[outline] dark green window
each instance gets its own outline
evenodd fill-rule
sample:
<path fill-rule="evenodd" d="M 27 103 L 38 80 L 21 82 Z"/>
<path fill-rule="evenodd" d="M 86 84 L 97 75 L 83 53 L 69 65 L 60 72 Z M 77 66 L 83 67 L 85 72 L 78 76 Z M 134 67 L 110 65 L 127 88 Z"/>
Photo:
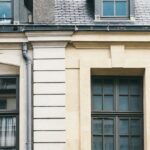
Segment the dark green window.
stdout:
<path fill-rule="evenodd" d="M 92 111 L 91 115 L 92 119 L 92 150 L 143 150 L 143 110 L 142 89 L 142 79 L 139 77 L 108 77 L 96 76 L 92 76 Z"/>
<path fill-rule="evenodd" d="M 102 17 L 128 17 L 129 15 L 129 0 L 102 0 Z"/>
<path fill-rule="evenodd" d="M 12 13 L 13 15 L 12 10 L 12 0 L 0 0 L 0 23 L 11 23 L 12 21 L 13 16 Z"/>
<path fill-rule="evenodd" d="M 1 75 L 0 80 L 0 150 L 18 150 L 18 129 L 19 131 L 18 122 L 18 117 L 19 113 L 18 104 L 18 78 L 14 76 L 8 77 L 2 77 Z"/>

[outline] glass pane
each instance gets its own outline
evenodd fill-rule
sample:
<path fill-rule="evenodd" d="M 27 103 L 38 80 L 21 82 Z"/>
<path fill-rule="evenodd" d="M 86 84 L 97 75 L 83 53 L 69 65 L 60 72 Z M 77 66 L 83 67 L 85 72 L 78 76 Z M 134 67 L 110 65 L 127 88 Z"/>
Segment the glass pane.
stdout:
<path fill-rule="evenodd" d="M 102 137 L 100 136 L 94 136 L 93 139 L 93 150 L 102 150 Z"/>
<path fill-rule="evenodd" d="M 128 80 L 120 80 L 119 83 L 119 94 L 126 95 L 128 95 L 128 88 L 129 90 L 128 84 Z"/>
<path fill-rule="evenodd" d="M 96 78 L 93 82 L 93 86 L 92 89 L 93 95 L 98 95 L 102 94 L 102 82 L 100 80 L 96 80 Z"/>
<path fill-rule="evenodd" d="M 113 119 L 104 119 L 104 134 L 107 135 L 112 135 L 114 131 L 114 123 Z"/>
<path fill-rule="evenodd" d="M 128 137 L 120 137 L 120 149 L 118 150 L 129 150 L 129 144 Z"/>
<path fill-rule="evenodd" d="M 92 127 L 93 129 L 93 133 L 94 135 L 101 134 L 102 134 L 102 119 L 93 119 L 93 123 Z"/>
<path fill-rule="evenodd" d="M 104 140 L 104 149 L 107 150 L 114 150 L 114 138 L 112 137 L 105 137 Z"/>
<path fill-rule="evenodd" d="M 113 93 L 113 80 L 108 80 L 110 79 L 104 81 L 104 87 L 103 92 L 104 94 L 108 94 L 112 95 Z"/>
<path fill-rule="evenodd" d="M 140 135 L 141 130 L 140 129 L 140 120 L 136 119 L 132 119 L 134 120 L 131 120 L 131 127 L 130 131 L 131 129 L 131 134 L 134 135 Z"/>
<path fill-rule="evenodd" d="M 141 150 L 142 149 L 141 146 L 142 148 L 141 143 L 142 143 L 139 137 L 132 137 L 131 140 L 131 150 Z"/>
<path fill-rule="evenodd" d="M 140 111 L 140 97 L 138 96 L 131 96 L 130 99 L 130 107 L 131 111 Z"/>
<path fill-rule="evenodd" d="M 133 95 L 139 95 L 140 93 L 140 85 L 138 80 L 133 80 L 131 81 L 130 94 Z"/>
<path fill-rule="evenodd" d="M 103 105 L 103 110 L 108 111 L 113 111 L 113 103 L 114 99 L 113 101 L 113 96 L 104 96 Z"/>
<path fill-rule="evenodd" d="M 128 111 L 128 96 L 119 96 L 119 111 Z"/>
<path fill-rule="evenodd" d="M 16 78 L 1 78 L 0 81 L 0 110 L 15 110 L 16 108 Z"/>
<path fill-rule="evenodd" d="M 7 19 L 7 18 L 11 18 L 12 17 L 11 14 L 11 2 L 0 2 L 0 18 Z"/>
<path fill-rule="evenodd" d="M 93 108 L 93 111 L 98 111 L 102 110 L 102 96 L 93 96 L 93 100 L 92 98 L 93 104 L 92 103 Z"/>
<path fill-rule="evenodd" d="M 124 1 L 120 2 L 122 1 L 118 2 L 116 2 L 116 16 L 127 16 L 128 12 L 127 7 L 127 2 L 122 2 Z"/>
<path fill-rule="evenodd" d="M 0 117 L 0 146 L 15 146 L 16 142 L 16 118 L 14 117 Z"/>
<path fill-rule="evenodd" d="M 103 92 L 104 94 L 108 94 L 113 95 L 113 80 L 105 80 L 104 83 L 104 87 Z"/>
<path fill-rule="evenodd" d="M 129 130 L 129 121 L 127 120 L 123 120 L 123 119 L 119 121 L 119 129 L 120 135 L 127 135 Z"/>
<path fill-rule="evenodd" d="M 103 2 L 103 16 L 107 16 L 105 17 L 110 16 L 114 16 L 114 2 L 105 2 L 107 1 Z"/>

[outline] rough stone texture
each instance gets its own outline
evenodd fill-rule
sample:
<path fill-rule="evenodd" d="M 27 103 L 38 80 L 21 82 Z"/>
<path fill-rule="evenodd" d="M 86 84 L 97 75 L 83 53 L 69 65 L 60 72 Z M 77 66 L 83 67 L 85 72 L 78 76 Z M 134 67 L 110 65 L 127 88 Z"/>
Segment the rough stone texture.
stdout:
<path fill-rule="evenodd" d="M 55 18 L 54 14 L 55 10 L 55 0 L 33 0 L 33 4 L 34 8 L 33 9 L 33 15 L 35 25 L 36 23 L 41 24 L 50 24 L 54 23 Z"/>
<path fill-rule="evenodd" d="M 150 0 L 136 0 L 135 3 L 135 12 L 136 24 L 150 24 Z"/>
<path fill-rule="evenodd" d="M 135 1 L 134 10 L 135 17 L 135 21 L 114 21 L 116 22 L 108 21 L 110 22 L 106 21 L 95 22 L 94 13 L 94 0 L 34 0 L 34 23 L 51 24 L 59 24 L 57 25 L 64 24 L 62 25 L 69 24 L 74 24 L 72 25 L 79 24 L 92 24 L 90 25 L 99 24 L 115 24 L 119 25 L 123 24 L 130 24 L 145 25 L 149 25 L 150 23 L 150 0 L 133 0 Z"/>
<path fill-rule="evenodd" d="M 55 24 L 103 24 L 107 23 L 108 25 L 108 21 L 106 22 L 102 21 L 97 23 L 95 22 L 94 21 L 94 0 L 55 0 Z M 149 25 L 150 23 L 150 0 L 135 0 L 135 10 L 134 8 L 135 14 L 135 21 L 133 22 L 129 21 L 113 22 L 110 21 L 109 23 L 116 24 L 130 24 L 145 25 Z"/>

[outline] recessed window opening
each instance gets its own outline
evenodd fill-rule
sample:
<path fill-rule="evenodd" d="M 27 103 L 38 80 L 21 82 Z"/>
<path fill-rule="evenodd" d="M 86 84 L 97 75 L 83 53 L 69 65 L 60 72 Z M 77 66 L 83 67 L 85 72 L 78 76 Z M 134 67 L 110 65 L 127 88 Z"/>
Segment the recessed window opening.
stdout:
<path fill-rule="evenodd" d="M 96 76 L 92 76 L 92 86 L 91 90 L 92 100 L 91 114 L 92 120 L 92 150 L 143 150 L 143 108 L 142 77 L 110 77 Z"/>

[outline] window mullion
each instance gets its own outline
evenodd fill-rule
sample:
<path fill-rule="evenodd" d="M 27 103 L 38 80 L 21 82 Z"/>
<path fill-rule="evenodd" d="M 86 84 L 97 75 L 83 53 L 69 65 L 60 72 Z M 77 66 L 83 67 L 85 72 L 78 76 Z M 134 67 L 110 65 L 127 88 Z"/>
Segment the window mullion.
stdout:
<path fill-rule="evenodd" d="M 114 0 L 114 17 L 116 17 L 116 1 Z"/>
<path fill-rule="evenodd" d="M 103 91 L 104 87 L 104 80 L 102 80 L 102 112 L 104 109 L 104 91 L 103 93 L 104 89 Z"/>
<path fill-rule="evenodd" d="M 131 146 L 131 141 L 130 143 L 131 139 L 131 130 L 130 132 L 131 128 L 130 130 L 131 126 L 131 116 L 129 119 L 129 126 L 128 124 L 129 128 L 129 133 L 128 137 L 129 143 L 129 150 L 130 150 Z"/>
<path fill-rule="evenodd" d="M 102 120 L 102 138 L 103 146 L 103 150 L 105 149 L 104 146 L 105 143 L 104 138 L 104 117 Z"/>
<path fill-rule="evenodd" d="M 118 143 L 119 139 L 118 135 L 119 137 L 118 130 L 118 116 L 116 116 L 115 121 L 115 133 L 114 131 L 115 135 L 115 149 L 118 150 Z"/>

